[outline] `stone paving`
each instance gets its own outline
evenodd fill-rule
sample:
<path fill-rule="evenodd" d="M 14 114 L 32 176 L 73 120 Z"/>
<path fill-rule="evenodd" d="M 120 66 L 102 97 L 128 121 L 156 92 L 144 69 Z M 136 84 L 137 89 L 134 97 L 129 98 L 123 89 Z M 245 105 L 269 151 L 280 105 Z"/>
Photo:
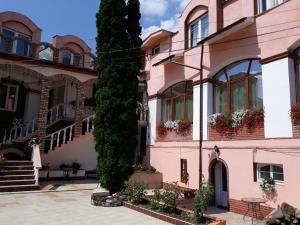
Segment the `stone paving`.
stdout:
<path fill-rule="evenodd" d="M 110 208 L 96 207 L 91 205 L 90 202 L 91 191 L 87 190 L 80 191 L 41 192 L 26 193 L 16 194 L 4 194 L 0 195 L 0 225 L 83 225 L 91 225 L 95 224 L 104 225 L 167 225 L 170 224 L 164 222 L 137 212 L 123 207 Z"/>
<path fill-rule="evenodd" d="M 20 193 L 0 193 L 0 225 L 89 225 L 139 225 L 167 225 L 170 224 L 123 207 L 111 208 L 95 207 L 90 204 L 90 197 L 93 189 L 97 188 L 97 182 L 94 180 L 81 180 L 77 181 L 61 181 L 41 182 L 41 191 L 37 191 Z M 209 208 L 208 214 L 227 220 L 227 225 L 251 225 L 251 219 L 247 217 L 244 221 L 242 216 L 237 214 L 214 208 Z M 258 221 L 254 221 L 254 225 L 262 224 Z"/>

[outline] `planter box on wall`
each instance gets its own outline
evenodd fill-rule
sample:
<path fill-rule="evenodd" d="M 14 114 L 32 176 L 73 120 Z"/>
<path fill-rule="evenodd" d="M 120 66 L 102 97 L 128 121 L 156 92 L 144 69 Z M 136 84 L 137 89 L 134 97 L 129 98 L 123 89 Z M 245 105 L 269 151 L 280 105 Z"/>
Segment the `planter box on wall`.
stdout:
<path fill-rule="evenodd" d="M 162 174 L 157 172 L 153 173 L 144 171 L 136 171 L 130 178 L 128 182 L 129 183 L 135 183 L 135 182 L 139 183 L 143 183 L 145 186 L 145 188 L 149 189 L 162 188 L 162 180 L 163 182 Z"/>
<path fill-rule="evenodd" d="M 190 131 L 188 134 L 184 135 L 181 134 L 177 134 L 176 131 L 170 130 L 167 131 L 166 135 L 163 136 L 157 135 L 157 141 L 160 142 L 166 142 L 179 141 L 177 142 L 184 141 L 192 141 L 192 133 L 193 135 L 192 127 Z"/>
<path fill-rule="evenodd" d="M 233 132 L 232 134 L 225 134 L 217 132 L 213 127 L 209 126 L 208 133 L 210 142 L 211 141 L 230 140 L 251 140 L 260 139 L 264 139 L 264 126 L 260 126 L 255 128 L 254 130 L 250 132 L 245 126 L 240 128 L 237 132 Z"/>

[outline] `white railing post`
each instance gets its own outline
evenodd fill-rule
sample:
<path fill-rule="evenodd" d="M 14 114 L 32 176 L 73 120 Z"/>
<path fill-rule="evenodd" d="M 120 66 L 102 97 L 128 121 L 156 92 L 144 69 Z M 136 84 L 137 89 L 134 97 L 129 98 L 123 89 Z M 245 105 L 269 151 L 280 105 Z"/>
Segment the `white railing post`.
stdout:
<path fill-rule="evenodd" d="M 5 130 L 3 138 L 3 142 L 4 144 L 6 140 L 7 130 Z"/>
<path fill-rule="evenodd" d="M 86 132 L 90 131 L 89 130 L 89 126 L 90 118 L 87 118 L 87 121 Z"/>
<path fill-rule="evenodd" d="M 63 139 L 63 144 L 65 144 L 66 139 L 66 135 L 67 129 L 63 129 L 65 130 L 62 132 L 64 132 Z"/>
<path fill-rule="evenodd" d="M 57 138 L 56 147 L 59 147 L 60 137 L 60 132 L 57 133 Z"/>
<path fill-rule="evenodd" d="M 50 150 L 52 150 L 53 146 L 53 135 L 54 135 L 53 133 L 50 137 Z"/>

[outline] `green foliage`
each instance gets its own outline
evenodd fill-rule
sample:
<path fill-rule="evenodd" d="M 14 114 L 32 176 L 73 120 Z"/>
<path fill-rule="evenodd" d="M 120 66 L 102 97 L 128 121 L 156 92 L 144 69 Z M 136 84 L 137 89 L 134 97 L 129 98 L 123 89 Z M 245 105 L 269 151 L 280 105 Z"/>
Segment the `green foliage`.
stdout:
<path fill-rule="evenodd" d="M 142 42 L 139 37 L 141 32 L 139 21 L 140 16 L 139 9 L 139 1 L 128 1 L 127 6 L 125 0 L 101 0 L 99 12 L 97 14 L 97 57 L 98 55 L 97 70 L 99 75 L 99 79 L 97 83 L 96 102 L 96 113 L 94 134 L 98 156 L 97 172 L 101 186 L 107 189 L 112 193 L 119 191 L 123 188 L 124 183 L 134 171 L 132 167 L 136 146 L 137 124 L 137 118 L 136 111 L 138 96 L 138 81 L 137 76 L 141 70 L 140 56 Z M 134 50 L 127 49 L 134 47 Z"/>
<path fill-rule="evenodd" d="M 72 165 L 72 169 L 74 174 L 77 174 L 81 167 L 81 165 L 79 163 L 75 162 L 73 162 Z"/>
<path fill-rule="evenodd" d="M 127 197 L 128 201 L 132 202 L 133 203 L 138 203 L 142 201 L 142 199 L 145 195 L 146 194 L 144 185 L 141 183 L 132 183 L 127 186 L 123 192 L 123 194 Z"/>
<path fill-rule="evenodd" d="M 154 192 L 154 196 L 151 198 L 150 203 L 150 208 L 155 210 L 156 209 L 161 209 L 160 200 L 161 202 L 162 198 L 161 191 L 159 189 L 155 189 Z"/>
<path fill-rule="evenodd" d="M 176 186 L 172 188 L 167 188 L 162 192 L 161 196 L 161 200 L 166 204 L 164 207 L 164 211 L 168 211 L 171 212 L 175 210 L 181 197 L 181 193 L 180 188 L 176 183 Z"/>
<path fill-rule="evenodd" d="M 210 201 L 214 194 L 214 187 L 208 184 L 203 184 L 198 191 L 194 201 L 194 207 L 193 209 L 194 215 L 197 220 L 198 221 L 202 222 L 200 221 L 204 220 L 203 215 L 204 212 L 206 211 Z"/>
<path fill-rule="evenodd" d="M 260 185 L 260 189 L 261 187 L 262 191 L 267 192 L 274 192 L 275 190 L 275 184 L 276 184 L 274 179 L 270 177 L 268 178 L 263 179 L 262 183 Z"/>

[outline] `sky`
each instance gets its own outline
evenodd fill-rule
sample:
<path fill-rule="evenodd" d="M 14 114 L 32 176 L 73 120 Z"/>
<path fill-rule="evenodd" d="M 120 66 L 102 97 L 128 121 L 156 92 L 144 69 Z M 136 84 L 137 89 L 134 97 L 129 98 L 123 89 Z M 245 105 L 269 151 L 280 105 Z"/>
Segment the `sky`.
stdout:
<path fill-rule="evenodd" d="M 100 0 L 1 0 L 0 8 L 0 12 L 7 11 L 14 11 L 25 15 L 34 21 L 42 30 L 42 41 L 51 42 L 52 37 L 55 35 L 62 35 L 71 34 L 79 36 L 82 39 L 95 51 L 96 45 L 95 40 L 96 34 L 95 15 L 99 8 Z M 144 38 L 153 32 L 161 28 L 176 31 L 178 26 L 177 23 L 177 19 L 188 2 L 190 0 L 140 0 L 141 4 L 141 11 L 142 15 L 141 24 L 143 28 L 142 38 Z"/>

